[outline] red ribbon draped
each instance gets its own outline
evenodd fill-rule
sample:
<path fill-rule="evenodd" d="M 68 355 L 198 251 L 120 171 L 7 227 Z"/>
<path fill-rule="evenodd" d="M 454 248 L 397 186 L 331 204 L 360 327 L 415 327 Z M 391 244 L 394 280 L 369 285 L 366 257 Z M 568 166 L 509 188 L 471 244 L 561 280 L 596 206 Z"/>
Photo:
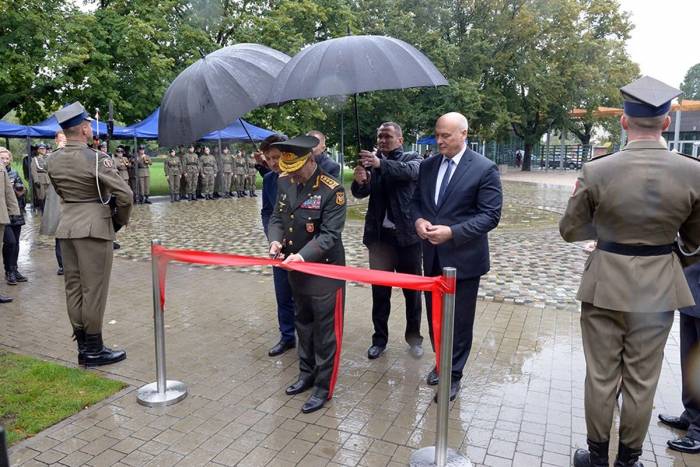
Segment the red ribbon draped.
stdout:
<path fill-rule="evenodd" d="M 281 260 L 251 256 L 210 252 L 182 249 L 168 249 L 160 245 L 152 245 L 152 257 L 158 261 L 158 269 L 161 309 L 165 307 L 165 289 L 167 268 L 168 262 L 173 261 L 195 264 L 242 267 L 247 266 L 274 266 L 290 271 L 295 271 L 340 280 L 351 281 L 376 285 L 432 292 L 432 320 L 436 359 L 436 365 L 439 370 L 442 306 L 443 293 L 455 293 L 455 281 L 448 282 L 442 276 L 428 277 L 409 274 L 374 270 L 349 266 L 344 266 L 307 262 L 294 262 L 283 264 Z"/>

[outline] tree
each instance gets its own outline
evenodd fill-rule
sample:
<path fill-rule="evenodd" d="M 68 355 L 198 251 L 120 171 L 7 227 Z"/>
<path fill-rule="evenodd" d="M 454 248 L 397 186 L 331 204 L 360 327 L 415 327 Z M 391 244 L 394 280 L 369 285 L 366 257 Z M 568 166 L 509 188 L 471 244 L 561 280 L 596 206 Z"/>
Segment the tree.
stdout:
<path fill-rule="evenodd" d="M 681 86 L 681 90 L 683 93 L 683 99 L 694 100 L 700 100 L 700 62 L 691 67 L 687 72 Z"/>

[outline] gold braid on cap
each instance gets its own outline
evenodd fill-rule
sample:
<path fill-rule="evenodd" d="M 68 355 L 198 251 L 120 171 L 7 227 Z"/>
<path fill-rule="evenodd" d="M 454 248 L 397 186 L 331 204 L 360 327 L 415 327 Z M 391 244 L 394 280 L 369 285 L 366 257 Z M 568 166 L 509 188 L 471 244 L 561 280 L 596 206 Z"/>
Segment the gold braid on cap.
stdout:
<path fill-rule="evenodd" d="M 310 156 L 310 152 L 305 155 L 301 156 L 291 152 L 282 152 L 279 163 L 280 169 L 284 172 L 294 172 L 302 168 Z"/>

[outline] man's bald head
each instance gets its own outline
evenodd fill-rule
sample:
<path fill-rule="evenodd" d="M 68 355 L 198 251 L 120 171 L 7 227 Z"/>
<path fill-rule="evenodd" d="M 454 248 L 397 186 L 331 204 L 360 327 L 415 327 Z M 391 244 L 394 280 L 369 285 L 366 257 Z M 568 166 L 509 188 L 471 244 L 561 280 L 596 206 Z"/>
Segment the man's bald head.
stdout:
<path fill-rule="evenodd" d="M 458 154 L 464 147 L 468 131 L 468 122 L 465 116 L 456 112 L 451 112 L 443 115 L 437 120 L 435 130 L 435 135 L 440 153 L 450 158 Z"/>
<path fill-rule="evenodd" d="M 318 145 L 312 149 L 312 156 L 315 157 L 322 153 L 326 150 L 326 136 L 321 132 L 317 130 L 312 130 L 307 132 L 307 136 L 311 136 L 316 137 L 319 141 Z"/>

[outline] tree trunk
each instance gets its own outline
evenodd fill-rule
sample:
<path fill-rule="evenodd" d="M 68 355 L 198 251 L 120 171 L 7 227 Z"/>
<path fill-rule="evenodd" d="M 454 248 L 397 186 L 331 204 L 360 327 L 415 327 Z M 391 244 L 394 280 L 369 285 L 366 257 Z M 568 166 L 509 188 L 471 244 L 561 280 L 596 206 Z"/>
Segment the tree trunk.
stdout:
<path fill-rule="evenodd" d="M 533 144 L 525 142 L 524 147 L 524 151 L 525 153 L 523 157 L 522 167 L 522 171 L 531 171 L 531 164 Z"/>

